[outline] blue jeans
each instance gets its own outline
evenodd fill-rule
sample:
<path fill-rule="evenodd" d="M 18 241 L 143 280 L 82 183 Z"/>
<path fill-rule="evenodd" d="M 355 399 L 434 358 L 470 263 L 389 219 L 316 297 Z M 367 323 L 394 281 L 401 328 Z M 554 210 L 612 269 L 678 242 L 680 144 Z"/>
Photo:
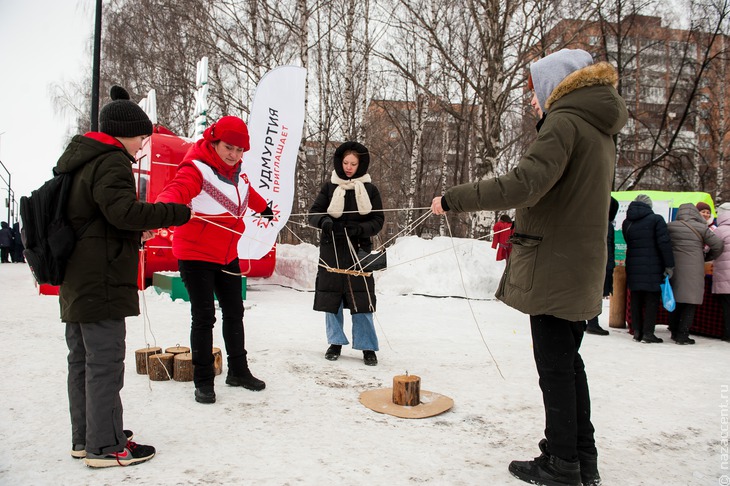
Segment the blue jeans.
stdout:
<path fill-rule="evenodd" d="M 378 340 L 374 326 L 372 313 L 359 313 L 351 315 L 352 321 L 353 349 L 379 351 Z M 344 345 L 348 345 L 349 342 L 344 332 L 344 327 L 343 304 L 341 303 L 337 314 L 326 312 L 326 329 L 328 344 Z"/>

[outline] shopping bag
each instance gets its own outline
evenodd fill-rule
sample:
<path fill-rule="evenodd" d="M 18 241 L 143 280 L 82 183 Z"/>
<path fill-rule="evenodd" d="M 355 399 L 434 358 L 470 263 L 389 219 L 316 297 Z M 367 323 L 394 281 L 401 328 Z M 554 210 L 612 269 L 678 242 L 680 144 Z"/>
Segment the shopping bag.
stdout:
<path fill-rule="evenodd" d="M 676 304 L 673 293 L 668 276 L 665 276 L 664 283 L 660 284 L 662 300 L 663 305 L 666 310 L 670 312 L 674 311 L 676 307 Z"/>

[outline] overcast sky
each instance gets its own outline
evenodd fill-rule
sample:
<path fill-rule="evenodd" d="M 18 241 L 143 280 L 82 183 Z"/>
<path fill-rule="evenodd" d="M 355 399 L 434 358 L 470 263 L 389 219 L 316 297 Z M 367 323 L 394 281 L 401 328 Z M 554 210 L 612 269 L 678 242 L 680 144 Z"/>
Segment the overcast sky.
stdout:
<path fill-rule="evenodd" d="M 0 135 L 0 159 L 9 172 L 16 201 L 40 185 L 51 176 L 51 171 L 63 149 L 72 125 L 72 119 L 56 114 L 51 98 L 51 85 L 81 79 L 79 70 L 88 69 L 91 64 L 90 44 L 93 30 L 94 0 L 0 0 Z M 8 219 L 4 200 L 8 194 L 6 182 L 0 181 L 0 221 Z M 0 166 L 0 176 L 4 181 L 8 181 L 8 173 Z"/>

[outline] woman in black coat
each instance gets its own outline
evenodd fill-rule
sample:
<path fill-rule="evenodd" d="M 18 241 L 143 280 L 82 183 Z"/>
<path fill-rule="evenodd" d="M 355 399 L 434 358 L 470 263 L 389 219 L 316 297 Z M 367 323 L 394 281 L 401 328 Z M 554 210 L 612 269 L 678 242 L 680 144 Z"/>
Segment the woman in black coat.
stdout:
<path fill-rule="evenodd" d="M 622 226 L 623 235 L 626 242 L 626 264 L 627 286 L 631 292 L 631 316 L 635 342 L 662 343 L 662 339 L 655 336 L 656 317 L 660 301 L 660 286 L 666 274 L 671 277 L 675 263 L 667 225 L 663 218 L 653 212 L 651 199 L 641 193 L 628 207 L 627 214 Z"/>
<path fill-rule="evenodd" d="M 340 356 L 342 345 L 350 344 L 343 330 L 344 325 L 343 308 L 349 309 L 352 316 L 352 336 L 354 349 L 362 350 L 365 365 L 377 365 L 378 341 L 373 322 L 372 314 L 377 309 L 373 277 L 331 272 L 324 267 L 359 270 L 354 266 L 358 252 L 369 254 L 373 248 L 371 238 L 381 231 L 384 223 L 380 194 L 367 172 L 369 165 L 369 154 L 367 148 L 359 143 L 351 141 L 342 144 L 336 149 L 333 160 L 334 168 L 330 181 L 323 185 L 310 210 L 309 224 L 322 230 L 320 241 L 320 264 L 317 275 L 314 310 L 326 312 L 327 339 L 330 345 L 325 354 L 326 359 L 334 361 Z"/>

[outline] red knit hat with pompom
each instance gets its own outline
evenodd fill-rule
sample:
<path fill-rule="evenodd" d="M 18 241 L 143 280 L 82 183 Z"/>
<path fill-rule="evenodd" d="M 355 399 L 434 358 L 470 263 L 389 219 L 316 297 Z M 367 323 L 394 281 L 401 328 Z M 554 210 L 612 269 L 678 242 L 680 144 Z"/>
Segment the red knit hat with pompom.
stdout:
<path fill-rule="evenodd" d="M 207 128 L 204 132 L 203 136 L 208 142 L 222 141 L 228 144 L 243 148 L 244 152 L 250 150 L 249 134 L 246 124 L 239 118 L 235 116 L 224 116 Z"/>

